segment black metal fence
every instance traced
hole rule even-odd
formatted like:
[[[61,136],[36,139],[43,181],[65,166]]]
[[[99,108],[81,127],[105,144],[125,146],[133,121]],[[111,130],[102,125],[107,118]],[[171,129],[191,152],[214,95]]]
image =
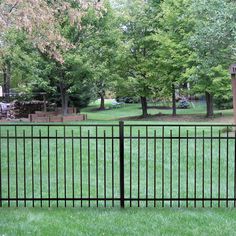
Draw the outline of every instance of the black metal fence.
[[[182,207],[236,207],[236,201],[236,135],[234,127],[230,125],[162,125],[152,124],[148,125],[128,124],[121,122],[117,124],[94,124],[72,125],[55,124],[51,125],[41,124],[1,124],[0,129],[0,207],[7,206],[57,207],[61,206],[68,207],[86,206],[105,207],[124,206]]]

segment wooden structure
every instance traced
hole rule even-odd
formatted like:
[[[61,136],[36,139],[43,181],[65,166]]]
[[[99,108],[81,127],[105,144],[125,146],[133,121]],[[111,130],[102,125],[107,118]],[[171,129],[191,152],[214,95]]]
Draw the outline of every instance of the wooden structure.
[[[48,112],[41,111],[37,111],[33,114],[29,114],[29,116],[28,117],[30,122],[67,122],[82,121],[87,120],[87,115],[83,114],[77,114],[77,112],[76,108],[72,107],[69,107],[67,113],[68,111],[68,115],[62,115],[62,108],[57,108],[56,111]]]
[[[232,82],[232,87],[233,99],[234,115],[234,124],[236,124],[236,64],[234,64],[230,66],[230,71]]]

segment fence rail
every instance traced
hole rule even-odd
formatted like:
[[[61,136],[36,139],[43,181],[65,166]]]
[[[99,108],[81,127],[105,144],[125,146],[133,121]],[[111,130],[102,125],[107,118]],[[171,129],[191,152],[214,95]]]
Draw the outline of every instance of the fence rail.
[[[121,122],[117,124],[89,124],[72,125],[58,124],[0,124],[0,207],[7,206],[57,207],[62,206],[81,207],[86,206],[123,207],[127,206],[177,207],[236,207],[236,137],[235,126],[226,124],[216,125],[161,125],[125,124]]]

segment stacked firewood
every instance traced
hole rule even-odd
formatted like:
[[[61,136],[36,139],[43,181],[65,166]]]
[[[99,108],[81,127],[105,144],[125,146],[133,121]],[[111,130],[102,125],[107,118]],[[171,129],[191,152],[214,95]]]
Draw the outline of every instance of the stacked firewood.
[[[44,108],[44,102],[42,101],[32,101],[26,102],[14,101],[11,105],[10,111],[9,111],[12,117],[17,118],[28,118],[28,115],[34,113],[36,112],[34,111],[42,111]]]

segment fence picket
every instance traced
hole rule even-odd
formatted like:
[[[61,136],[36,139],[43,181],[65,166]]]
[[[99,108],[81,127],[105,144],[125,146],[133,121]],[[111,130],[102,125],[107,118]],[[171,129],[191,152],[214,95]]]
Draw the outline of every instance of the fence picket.
[[[23,206],[60,206],[60,205],[77,207],[79,201],[81,207],[86,206],[90,207],[109,206],[132,207],[136,206],[155,207],[159,206],[182,207],[232,206],[236,207],[236,132],[229,133],[231,125],[154,125],[126,124],[122,121],[117,124],[105,125],[101,124],[69,125],[42,125],[22,124],[0,125],[0,207]]]

